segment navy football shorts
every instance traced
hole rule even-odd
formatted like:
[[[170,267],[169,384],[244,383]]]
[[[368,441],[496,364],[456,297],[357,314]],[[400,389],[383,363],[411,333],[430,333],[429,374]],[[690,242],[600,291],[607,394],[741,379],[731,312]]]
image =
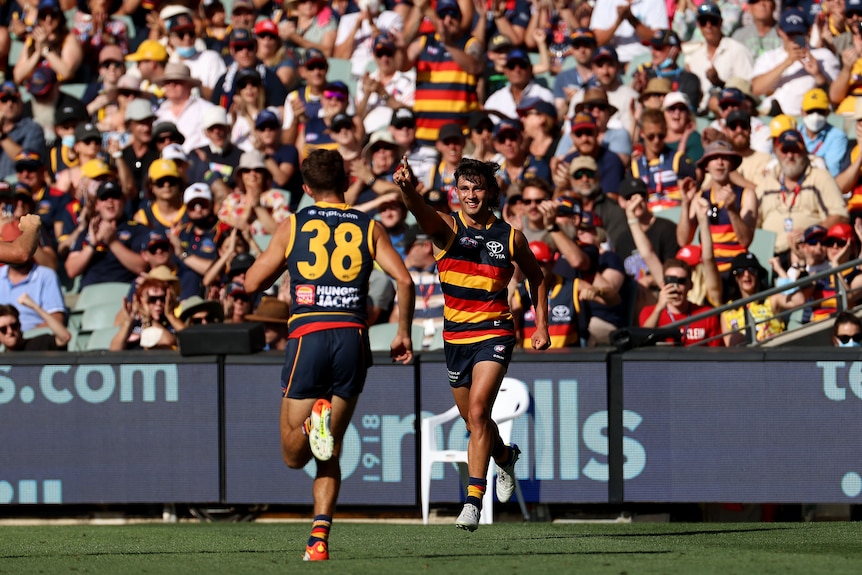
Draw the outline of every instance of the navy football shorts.
[[[514,335],[494,338],[471,344],[456,344],[444,343],[444,349],[450,386],[454,388],[468,386],[472,383],[472,369],[478,363],[484,361],[490,361],[502,364],[506,368],[508,368],[516,341]]]
[[[347,399],[357,396],[363,391],[368,369],[372,364],[372,359],[367,329],[353,328],[338,328],[309,333],[300,337],[288,339],[285,358],[285,363],[282,373],[282,396],[294,399],[329,398],[336,396]]]

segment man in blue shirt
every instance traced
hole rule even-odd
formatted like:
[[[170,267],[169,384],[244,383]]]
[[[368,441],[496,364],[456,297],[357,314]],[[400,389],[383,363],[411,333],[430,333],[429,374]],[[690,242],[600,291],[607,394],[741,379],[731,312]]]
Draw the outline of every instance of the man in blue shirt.
[[[806,93],[803,99],[802,106],[803,114],[802,123],[805,127],[802,131],[803,138],[807,151],[812,155],[822,157],[831,175],[835,177],[846,167],[848,158],[848,139],[844,132],[827,123],[827,118],[830,112],[829,99],[824,89],[814,88]]]

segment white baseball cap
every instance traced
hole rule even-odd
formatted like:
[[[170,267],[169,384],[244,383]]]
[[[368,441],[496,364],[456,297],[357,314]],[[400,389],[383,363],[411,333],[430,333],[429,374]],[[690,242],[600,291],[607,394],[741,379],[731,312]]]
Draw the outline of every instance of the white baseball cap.
[[[205,199],[212,202],[213,196],[210,188],[207,184],[198,182],[191,185],[184,191],[183,198],[183,202],[187,204],[196,199]]]
[[[178,160],[189,164],[189,159],[187,155],[179,144],[173,143],[164,147],[161,152],[161,159],[177,161]]]

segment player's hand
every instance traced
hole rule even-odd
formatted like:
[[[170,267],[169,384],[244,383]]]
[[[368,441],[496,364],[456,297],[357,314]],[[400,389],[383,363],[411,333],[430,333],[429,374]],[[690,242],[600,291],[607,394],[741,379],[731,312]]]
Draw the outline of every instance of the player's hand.
[[[402,190],[409,191],[411,187],[415,192],[416,180],[415,175],[409,165],[406,153],[402,158],[399,166],[393,176],[393,180]]]
[[[26,214],[20,218],[18,226],[20,231],[25,234],[30,233],[37,233],[41,226],[41,217],[35,214]]]
[[[403,337],[397,334],[391,345],[390,353],[393,363],[398,362],[407,365],[413,360],[413,347],[411,337]]]
[[[531,341],[533,349],[539,351],[545,350],[549,348],[551,343],[547,328],[541,330],[537,329],[531,337]]]

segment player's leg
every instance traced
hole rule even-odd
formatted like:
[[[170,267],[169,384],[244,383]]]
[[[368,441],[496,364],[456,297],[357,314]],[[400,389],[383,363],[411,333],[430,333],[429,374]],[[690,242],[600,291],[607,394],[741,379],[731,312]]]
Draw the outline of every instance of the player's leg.
[[[286,397],[282,400],[280,421],[281,445],[283,458],[288,467],[295,469],[302,469],[312,457],[305,426],[306,421],[309,417],[316,398],[306,399],[295,399]]]

